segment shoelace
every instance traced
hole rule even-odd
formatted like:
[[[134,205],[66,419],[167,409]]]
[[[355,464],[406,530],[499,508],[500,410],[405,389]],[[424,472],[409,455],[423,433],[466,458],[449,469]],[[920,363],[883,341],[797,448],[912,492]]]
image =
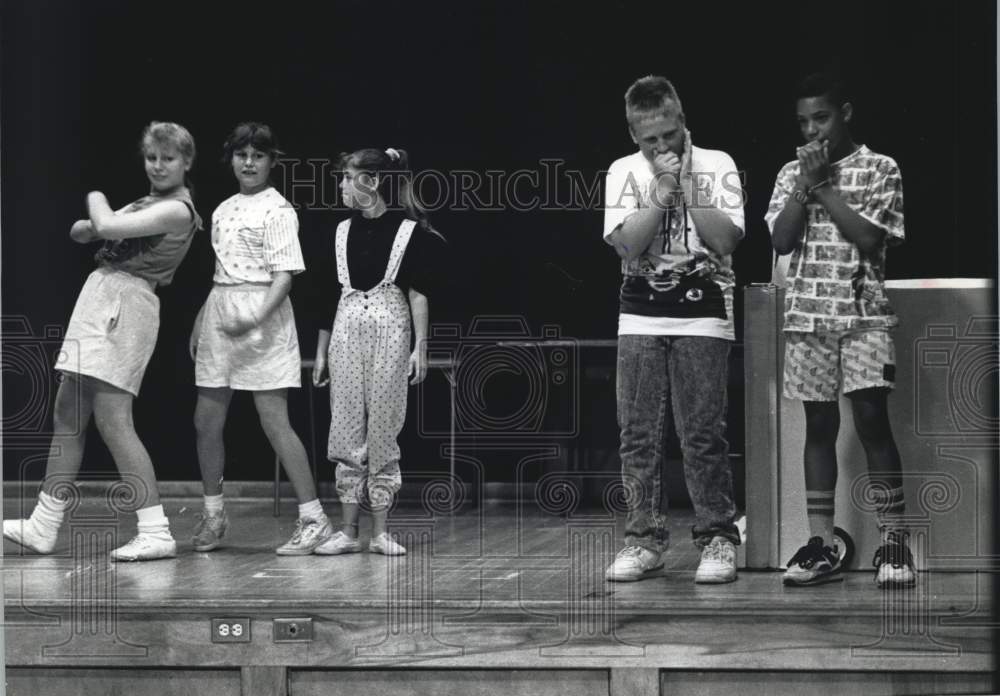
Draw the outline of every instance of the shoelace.
[[[216,528],[221,528],[223,518],[222,515],[214,515],[201,513],[197,513],[195,518],[199,521],[196,526],[196,534],[201,533],[204,529],[213,527]]]
[[[619,557],[632,556],[639,557],[644,548],[638,546],[627,546],[618,553]]]
[[[820,537],[812,537],[807,544],[799,549],[786,565],[788,567],[798,564],[807,569],[812,567],[815,563],[824,559],[826,555]]]
[[[876,550],[872,563],[877,570],[883,562],[897,567],[906,566],[912,568],[914,564],[911,551],[902,539],[896,535],[892,533],[887,535],[886,542]]]
[[[703,555],[703,559],[712,560],[721,560],[722,554],[722,543],[714,541],[704,547]]]
[[[294,544],[300,542],[306,525],[306,521],[300,519],[296,521],[296,527],[294,532],[291,538],[289,543]]]
[[[303,537],[310,533],[310,530],[318,530],[320,527],[320,522],[317,520],[305,518],[299,518],[296,523],[296,529],[289,543],[299,543]]]

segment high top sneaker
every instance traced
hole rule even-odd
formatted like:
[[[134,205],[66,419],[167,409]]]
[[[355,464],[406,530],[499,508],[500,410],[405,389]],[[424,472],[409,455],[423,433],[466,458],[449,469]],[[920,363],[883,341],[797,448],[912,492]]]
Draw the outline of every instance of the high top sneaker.
[[[816,536],[809,539],[808,543],[799,549],[793,557],[788,561],[786,570],[783,576],[784,585],[797,586],[807,586],[843,580],[842,570],[838,551],[835,547],[825,546],[821,537]]]
[[[874,553],[873,564],[876,570],[875,581],[879,588],[910,587],[916,584],[916,574],[912,554],[907,544],[907,536],[905,532],[895,531],[887,531],[883,545]]]

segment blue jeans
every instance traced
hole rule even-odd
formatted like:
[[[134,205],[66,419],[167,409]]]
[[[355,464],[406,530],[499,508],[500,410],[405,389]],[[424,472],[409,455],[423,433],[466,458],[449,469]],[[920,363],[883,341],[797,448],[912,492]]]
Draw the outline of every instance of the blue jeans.
[[[671,418],[680,441],[686,482],[697,519],[692,529],[695,544],[703,546],[719,535],[739,545],[739,534],[734,522],[736,511],[733,495],[733,480],[725,434],[729,342],[723,339],[693,336],[622,335],[618,338],[617,403],[623,481],[628,495],[625,542],[659,552],[665,551],[670,541],[666,522],[667,498],[663,483],[665,429]]]

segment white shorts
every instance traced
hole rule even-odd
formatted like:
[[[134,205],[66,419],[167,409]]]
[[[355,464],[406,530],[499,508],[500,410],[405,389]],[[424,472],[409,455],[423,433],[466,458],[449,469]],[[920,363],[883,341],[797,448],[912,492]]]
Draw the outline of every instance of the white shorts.
[[[101,266],[90,274],[79,295],[55,366],[60,371],[93,377],[137,396],[145,371],[155,347],[159,325],[159,301],[151,282],[126,272]]]
[[[196,352],[195,380],[198,387],[226,387],[237,390],[262,391],[301,386],[301,361],[294,316],[290,300],[286,297],[279,305],[261,324],[239,336],[233,337],[221,330],[224,319],[236,317],[257,317],[270,286],[262,284],[217,285],[213,288],[205,304]]]

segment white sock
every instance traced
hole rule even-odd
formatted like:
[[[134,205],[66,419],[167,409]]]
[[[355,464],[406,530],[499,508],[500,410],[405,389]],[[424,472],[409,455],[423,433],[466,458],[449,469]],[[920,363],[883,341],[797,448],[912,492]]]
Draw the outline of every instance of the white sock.
[[[138,532],[163,537],[170,537],[169,522],[164,513],[162,505],[158,505],[140,509],[136,511],[138,519]]]
[[[39,491],[38,502],[29,518],[39,530],[49,533],[55,533],[61,525],[69,502]]]
[[[325,516],[324,510],[318,498],[299,505],[299,519],[306,518],[322,521]]]
[[[835,491],[817,491],[807,490],[807,515],[811,536],[821,537],[824,545],[832,547],[834,543],[834,531]]]
[[[218,495],[211,496],[205,495],[204,498],[204,508],[206,513],[212,516],[218,516],[224,509],[223,493]]]

